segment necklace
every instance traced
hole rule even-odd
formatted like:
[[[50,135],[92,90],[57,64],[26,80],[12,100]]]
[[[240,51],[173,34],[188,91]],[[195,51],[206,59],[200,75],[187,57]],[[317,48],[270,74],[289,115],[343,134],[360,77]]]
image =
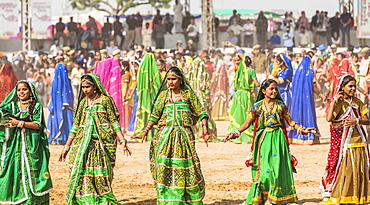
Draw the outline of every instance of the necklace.
[[[179,102],[180,101],[182,96],[181,93],[181,91],[179,94],[175,94],[172,90],[171,95],[171,97],[173,102]]]
[[[33,100],[29,99],[27,100],[21,101],[20,100],[21,104],[25,104],[23,105],[28,104]]]
[[[266,110],[270,112],[270,110],[271,112],[274,107],[274,101],[272,101],[267,104],[266,105],[266,101],[264,101],[265,106]]]
[[[351,97],[349,102],[347,99],[343,98],[344,102],[345,100],[350,106],[352,103],[353,98]]]
[[[93,99],[89,99],[90,103],[89,104],[90,109],[91,109],[94,103],[94,102],[99,94],[96,94],[94,98]]]

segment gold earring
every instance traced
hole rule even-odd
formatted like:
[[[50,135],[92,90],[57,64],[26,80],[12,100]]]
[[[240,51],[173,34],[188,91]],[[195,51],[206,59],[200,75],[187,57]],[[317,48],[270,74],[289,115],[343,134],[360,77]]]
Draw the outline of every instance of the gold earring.
[[[96,90],[94,90],[94,93],[96,93]]]

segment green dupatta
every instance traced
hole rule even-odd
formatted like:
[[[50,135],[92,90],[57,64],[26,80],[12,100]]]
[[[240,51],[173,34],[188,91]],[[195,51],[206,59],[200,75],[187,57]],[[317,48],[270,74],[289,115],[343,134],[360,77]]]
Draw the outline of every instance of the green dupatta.
[[[85,160],[85,154],[90,143],[91,139],[92,133],[99,133],[97,123],[96,125],[96,120],[98,120],[97,116],[95,112],[91,112],[91,113],[87,115],[86,122],[86,126],[84,130],[84,136],[78,151],[73,168],[71,172],[70,182],[68,191],[67,196],[67,204],[70,205],[74,203],[74,198],[76,193],[77,187],[79,183],[81,174],[83,171],[83,167]],[[93,80],[96,86],[100,91],[102,95],[108,97],[112,104],[114,112],[118,114],[119,113],[117,108],[115,105],[114,101],[110,95],[106,90],[100,81],[99,75],[95,74],[84,74],[90,76]],[[74,116],[77,116],[78,112],[80,106],[83,106],[82,101],[86,97],[82,91],[82,87],[81,86],[78,97],[78,101],[75,112]],[[113,181],[113,167],[111,163],[107,163],[107,168],[102,172],[106,172],[109,177],[109,181]],[[99,145],[104,154],[106,162],[109,162],[108,154],[105,152],[104,143],[103,143],[100,135],[98,135]],[[114,200],[116,200],[113,194],[109,194],[109,198],[113,200],[111,201],[112,205]],[[118,115],[116,119],[119,119]]]
[[[159,73],[153,53],[148,53],[144,55],[141,65],[138,70],[137,79],[137,98],[138,104],[136,114],[137,119],[134,136],[139,135],[144,128],[148,122],[150,117],[151,107],[154,102],[161,85],[160,73]],[[151,139],[153,133],[151,131],[148,135],[148,139]]]
[[[46,196],[52,189],[52,183],[48,166],[50,155],[46,132],[46,126],[42,104],[34,86],[30,83],[26,81],[18,81],[17,85],[8,95],[0,105],[0,113],[1,121],[8,120],[9,115],[13,115],[17,117],[24,118],[26,113],[28,113],[28,108],[22,111],[19,107],[19,102],[17,94],[17,87],[19,83],[25,83],[30,87],[31,96],[36,102],[31,118],[32,122],[39,124],[40,128],[36,130],[32,129],[15,127],[8,129],[0,125],[0,145],[2,148],[2,156],[0,160],[1,164],[0,183],[0,203],[12,204],[21,202],[34,203],[37,197]]]

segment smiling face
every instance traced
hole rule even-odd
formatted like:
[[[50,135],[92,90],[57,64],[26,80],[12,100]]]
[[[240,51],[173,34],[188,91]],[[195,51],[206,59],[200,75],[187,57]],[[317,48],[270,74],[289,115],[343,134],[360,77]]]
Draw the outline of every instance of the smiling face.
[[[81,84],[82,90],[83,93],[89,98],[95,97],[96,94],[94,92],[96,88],[96,86],[94,85],[92,85],[86,82],[82,82]]]
[[[31,92],[28,86],[24,83],[19,83],[17,87],[17,95],[20,100],[21,101],[25,101],[30,99]]]
[[[178,90],[180,87],[181,83],[181,79],[174,75],[170,74],[168,74],[167,77],[168,87],[169,85],[170,89],[174,90]]]
[[[345,95],[350,96],[348,97],[353,97],[356,91],[356,81],[352,81],[348,82],[344,87],[343,85],[342,89]]]
[[[272,82],[266,89],[262,89],[262,91],[265,96],[265,98],[268,97],[266,98],[274,99],[276,98],[278,91],[277,84],[274,82]]]

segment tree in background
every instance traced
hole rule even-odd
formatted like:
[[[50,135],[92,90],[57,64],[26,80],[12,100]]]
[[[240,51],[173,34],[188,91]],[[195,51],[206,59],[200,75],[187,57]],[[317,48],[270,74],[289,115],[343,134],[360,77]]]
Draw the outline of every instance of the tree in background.
[[[133,8],[140,5],[146,5],[150,4],[151,5],[155,8],[169,8],[169,2],[171,2],[171,0],[115,0],[115,4],[113,0],[69,0],[73,9],[83,10],[87,8],[93,8],[99,11],[102,11],[107,13],[110,15],[117,15],[124,14],[128,9]]]

